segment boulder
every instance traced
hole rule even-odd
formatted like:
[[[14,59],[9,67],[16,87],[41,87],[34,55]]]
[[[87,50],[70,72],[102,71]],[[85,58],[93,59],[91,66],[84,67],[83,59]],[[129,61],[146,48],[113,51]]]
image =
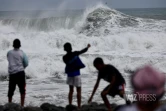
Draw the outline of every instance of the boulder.
[[[8,103],[4,105],[4,111],[21,111],[22,109],[23,108],[19,105],[15,103]]]
[[[64,111],[66,110],[62,107],[58,107],[54,105],[47,103],[45,103],[41,105],[40,108],[44,111]]]

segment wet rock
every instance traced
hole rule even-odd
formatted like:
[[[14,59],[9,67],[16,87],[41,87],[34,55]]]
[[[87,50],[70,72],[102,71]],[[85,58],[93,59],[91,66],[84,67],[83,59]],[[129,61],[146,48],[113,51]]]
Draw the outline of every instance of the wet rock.
[[[64,111],[66,110],[62,107],[58,107],[54,105],[47,103],[45,103],[41,105],[40,108],[44,111]]]
[[[81,111],[82,110],[83,111],[94,110],[94,108],[95,108],[99,105],[97,103],[93,102],[87,105],[82,105]]]
[[[73,105],[67,105],[65,109],[67,110],[65,111],[76,111],[77,110],[77,106]]]
[[[37,107],[26,107],[22,110],[25,111],[43,111],[41,108]]]
[[[1,104],[0,106],[0,111],[3,111],[4,109],[4,108]]]
[[[8,104],[3,105],[5,106],[0,106],[0,111],[78,111],[77,107],[78,106],[72,105],[67,105],[64,109],[64,107],[57,106],[49,103],[43,103],[40,107],[28,106],[24,108],[23,108],[19,105],[14,103],[10,103]],[[103,104],[99,104],[95,102],[92,102],[92,103],[85,105],[87,104],[83,105],[82,105],[81,109],[79,111],[108,111],[105,105]],[[117,106],[116,104],[111,104],[111,106],[113,109],[113,111],[118,111],[118,109],[122,108],[124,105]]]
[[[107,111],[107,109],[104,104],[102,104],[98,105],[98,104],[94,102],[95,103],[92,103],[88,105],[83,105],[81,109],[81,111]]]
[[[4,105],[4,111],[21,111],[22,109],[23,108],[19,105],[15,103],[8,103]]]

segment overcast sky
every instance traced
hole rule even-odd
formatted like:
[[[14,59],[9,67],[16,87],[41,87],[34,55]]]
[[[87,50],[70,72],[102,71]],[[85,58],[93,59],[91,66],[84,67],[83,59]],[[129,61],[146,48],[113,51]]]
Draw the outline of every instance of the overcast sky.
[[[114,8],[148,8],[165,7],[166,9],[166,0],[0,0],[0,10],[39,10],[44,9],[42,10],[57,9],[81,9],[86,7],[90,5],[93,5],[99,2],[99,1],[103,1],[103,3],[107,3],[108,6]]]

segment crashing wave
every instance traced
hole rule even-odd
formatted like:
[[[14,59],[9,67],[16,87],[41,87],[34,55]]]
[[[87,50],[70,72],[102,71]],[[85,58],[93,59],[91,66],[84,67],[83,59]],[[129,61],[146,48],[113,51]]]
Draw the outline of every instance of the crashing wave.
[[[43,31],[47,32],[48,31],[52,31],[63,28],[64,29],[70,29],[74,27],[76,20],[77,22],[77,17],[50,17],[46,18],[29,18],[13,19],[1,19],[0,22],[1,24],[6,25],[12,26],[16,29],[21,30],[30,30]]]
[[[85,33],[87,35],[93,35],[97,33],[97,34],[101,34],[102,33],[106,34],[110,32],[111,28],[116,27],[120,28],[129,27],[134,27],[138,25],[139,25],[139,21],[134,17],[129,16],[117,11],[112,9],[102,8],[98,8],[96,9],[90,13],[89,13],[87,17],[84,25],[82,29],[81,33]]]

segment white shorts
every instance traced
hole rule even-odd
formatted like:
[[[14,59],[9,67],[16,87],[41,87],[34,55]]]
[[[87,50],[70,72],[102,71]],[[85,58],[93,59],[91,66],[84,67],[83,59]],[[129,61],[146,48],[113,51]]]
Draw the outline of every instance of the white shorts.
[[[72,77],[67,77],[67,84],[73,86],[77,87],[81,87],[81,76],[79,74],[78,76]]]

